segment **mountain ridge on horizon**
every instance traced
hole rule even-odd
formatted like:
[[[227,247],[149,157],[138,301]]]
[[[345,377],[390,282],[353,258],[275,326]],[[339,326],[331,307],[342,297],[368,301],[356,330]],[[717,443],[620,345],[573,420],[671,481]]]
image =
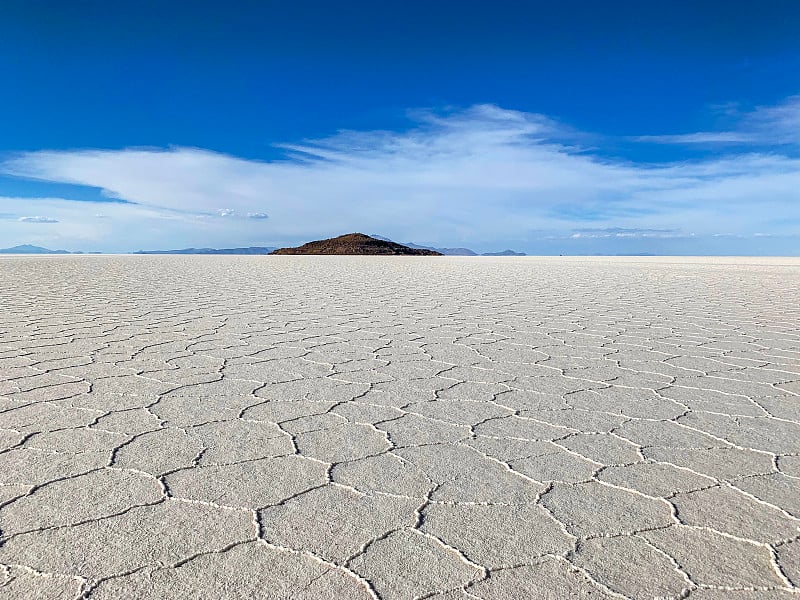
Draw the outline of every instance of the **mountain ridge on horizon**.
[[[496,252],[478,253],[468,248],[462,247],[436,247],[425,245],[420,245],[409,242],[402,242],[401,244],[412,248],[433,250],[439,252],[444,255],[453,256],[528,256],[523,252],[518,252],[508,249],[502,251]],[[372,237],[391,242],[395,241],[389,238],[375,234],[371,234]]]
[[[53,250],[39,246],[28,244],[24,244],[0,249],[0,254],[82,254],[82,252],[72,252],[64,250]]]
[[[254,246],[250,247],[222,248],[221,249],[213,248],[188,248],[172,250],[139,250],[133,253],[139,255],[157,255],[161,254],[180,255],[192,255],[268,255],[278,247]]]
[[[267,255],[273,253],[279,247],[267,246],[249,246],[245,247],[215,248],[211,247],[190,247],[178,249],[150,250],[138,250],[130,252],[123,252],[119,254],[152,255]],[[438,247],[409,242],[405,243],[396,242],[387,237],[371,233],[368,237],[386,242],[400,245],[411,249],[432,251],[447,256],[526,256],[525,253],[508,250],[497,252],[479,253],[465,247]],[[76,254],[105,254],[100,252],[53,250],[45,247],[29,244],[22,244],[7,248],[0,248],[0,254],[55,254],[59,255]]]

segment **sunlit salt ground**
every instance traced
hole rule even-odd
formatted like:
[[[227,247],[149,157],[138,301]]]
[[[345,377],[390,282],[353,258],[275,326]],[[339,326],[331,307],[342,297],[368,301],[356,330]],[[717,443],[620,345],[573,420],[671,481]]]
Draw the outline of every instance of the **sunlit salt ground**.
[[[590,598],[800,599],[800,259],[661,259],[282,257],[81,257],[3,258],[0,267],[0,597],[12,599],[333,598]]]

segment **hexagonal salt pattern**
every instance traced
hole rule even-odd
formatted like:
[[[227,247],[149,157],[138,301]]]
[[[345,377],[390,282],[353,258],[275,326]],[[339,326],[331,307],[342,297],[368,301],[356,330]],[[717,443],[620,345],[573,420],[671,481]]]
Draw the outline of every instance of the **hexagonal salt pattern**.
[[[412,599],[606,598],[721,599],[800,598],[800,265],[796,259],[617,259],[517,258],[71,256],[0,259],[0,598],[119,599],[203,598]]]

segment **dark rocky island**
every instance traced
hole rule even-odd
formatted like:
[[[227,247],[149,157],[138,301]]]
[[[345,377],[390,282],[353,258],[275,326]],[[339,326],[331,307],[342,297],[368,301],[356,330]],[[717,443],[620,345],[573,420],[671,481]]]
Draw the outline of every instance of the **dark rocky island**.
[[[442,256],[442,253],[433,250],[413,248],[393,242],[374,238],[360,233],[352,233],[333,238],[311,242],[295,248],[281,248],[270,253],[276,255],[409,255],[432,256]]]

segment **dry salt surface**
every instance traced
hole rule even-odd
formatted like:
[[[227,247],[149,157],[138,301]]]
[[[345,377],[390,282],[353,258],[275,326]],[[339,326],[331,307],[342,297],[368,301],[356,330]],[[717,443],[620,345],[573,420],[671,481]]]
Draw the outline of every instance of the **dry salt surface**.
[[[751,600],[800,598],[800,259],[238,257],[81,256],[0,258],[0,597],[7,599],[325,598],[442,599],[674,598]]]

